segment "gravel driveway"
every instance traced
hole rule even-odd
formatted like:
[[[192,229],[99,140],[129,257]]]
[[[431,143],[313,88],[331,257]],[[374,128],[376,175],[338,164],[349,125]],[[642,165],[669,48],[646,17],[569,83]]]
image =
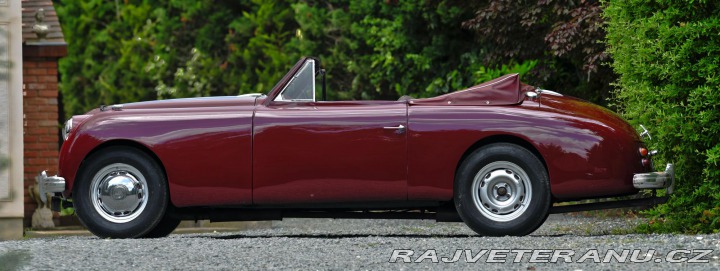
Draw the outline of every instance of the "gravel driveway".
[[[43,238],[0,242],[0,270],[255,270],[276,269],[309,270],[366,270],[465,269],[502,270],[623,270],[654,269],[677,270],[681,269],[716,270],[720,269],[720,234],[706,235],[647,235],[625,234],[639,220],[620,218],[591,218],[568,215],[552,215],[540,229],[528,237],[477,237],[463,223],[437,223],[433,221],[407,220],[343,220],[321,219],[288,219],[274,223],[271,229],[224,233],[174,234],[165,239],[113,240],[82,236]],[[600,261],[604,259],[607,251],[640,250],[639,259],[644,259],[650,250],[657,251],[644,263],[619,263],[613,259],[608,263],[594,263],[592,251],[598,250]],[[485,253],[475,263],[464,254],[475,257],[485,249],[505,249],[506,260],[500,263],[490,263],[502,250],[492,257]],[[560,257],[555,264],[541,257],[535,258],[541,262],[532,262],[531,252],[546,257],[559,251],[577,254],[568,259]],[[713,250],[702,258],[708,263],[687,263],[689,259],[698,255],[699,250]],[[403,257],[395,258],[395,263],[389,263],[395,249],[405,250],[401,254],[418,263],[405,263]],[[522,249],[539,249],[556,251],[525,252],[519,259],[520,263],[512,263]],[[448,263],[443,261],[451,261],[457,251],[461,253],[460,260]],[[667,257],[666,252],[679,249],[683,251]],[[680,259],[681,263],[672,263],[668,261]],[[439,262],[433,263],[433,253]],[[586,258],[580,263],[581,255]]]

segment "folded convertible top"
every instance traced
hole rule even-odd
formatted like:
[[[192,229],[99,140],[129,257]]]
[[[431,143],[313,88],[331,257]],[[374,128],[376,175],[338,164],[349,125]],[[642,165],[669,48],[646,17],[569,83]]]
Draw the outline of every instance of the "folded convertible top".
[[[534,89],[534,87],[521,83],[518,74],[509,74],[469,88],[430,98],[420,99],[414,99],[410,100],[410,105],[504,105],[510,105],[519,104],[524,100],[526,92]]]

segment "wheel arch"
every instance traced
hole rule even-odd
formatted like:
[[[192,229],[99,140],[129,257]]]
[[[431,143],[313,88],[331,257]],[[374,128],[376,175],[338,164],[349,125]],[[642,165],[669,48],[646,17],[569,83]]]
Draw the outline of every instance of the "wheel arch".
[[[544,158],[536,147],[529,142],[517,136],[505,134],[499,134],[486,137],[477,141],[473,144],[464,152],[456,163],[455,174],[457,177],[457,173],[463,161],[473,152],[478,149],[490,144],[499,143],[508,143],[517,145],[522,147],[533,153],[542,163],[546,171],[550,175],[549,169],[546,162]]]
[[[164,165],[160,159],[150,148],[143,144],[139,142],[131,140],[125,139],[114,139],[102,143],[97,146],[90,151],[83,159],[77,171],[80,172],[86,164],[87,159],[93,155],[106,149],[113,147],[122,147],[133,148],[138,150],[146,154],[152,159],[159,165],[162,172],[167,178],[167,173],[166,169]],[[73,185],[73,190],[76,188],[77,178]],[[169,188],[169,182],[167,179],[166,181]],[[172,204],[170,200],[169,204]]]

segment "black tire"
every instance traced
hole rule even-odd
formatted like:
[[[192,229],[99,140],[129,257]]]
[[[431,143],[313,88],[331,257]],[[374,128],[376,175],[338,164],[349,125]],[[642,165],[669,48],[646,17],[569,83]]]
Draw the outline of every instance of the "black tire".
[[[466,224],[477,233],[484,236],[500,236],[511,235],[520,236],[529,234],[538,228],[547,218],[551,201],[551,197],[548,174],[543,164],[532,152],[515,144],[503,143],[495,143],[480,148],[472,152],[461,164],[456,175],[454,190],[454,202],[459,215]]]
[[[142,238],[160,238],[165,237],[172,233],[178,226],[180,224],[181,220],[174,215],[172,205],[169,205],[165,215],[161,221],[149,232],[143,235]]]
[[[91,155],[84,162],[77,176],[73,191],[73,196],[77,215],[81,222],[94,234],[102,238],[136,238],[144,236],[158,225],[165,214],[168,204],[169,196],[166,178],[163,171],[155,160],[142,151],[129,147],[109,147]]]

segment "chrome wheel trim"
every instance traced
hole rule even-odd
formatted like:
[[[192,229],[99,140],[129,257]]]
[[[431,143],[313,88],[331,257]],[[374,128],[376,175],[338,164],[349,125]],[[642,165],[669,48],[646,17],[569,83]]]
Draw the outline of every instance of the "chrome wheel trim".
[[[494,221],[501,222],[507,222],[516,219],[526,211],[532,198],[532,187],[528,175],[522,168],[511,162],[505,161],[497,161],[489,164],[480,169],[474,178],[472,185],[472,197],[475,205],[482,215]]]
[[[146,207],[148,200],[147,182],[143,174],[137,169],[130,165],[122,163],[114,163],[103,168],[95,174],[90,185],[91,202],[96,212],[107,221],[115,223],[126,223],[131,221],[138,217]]]

